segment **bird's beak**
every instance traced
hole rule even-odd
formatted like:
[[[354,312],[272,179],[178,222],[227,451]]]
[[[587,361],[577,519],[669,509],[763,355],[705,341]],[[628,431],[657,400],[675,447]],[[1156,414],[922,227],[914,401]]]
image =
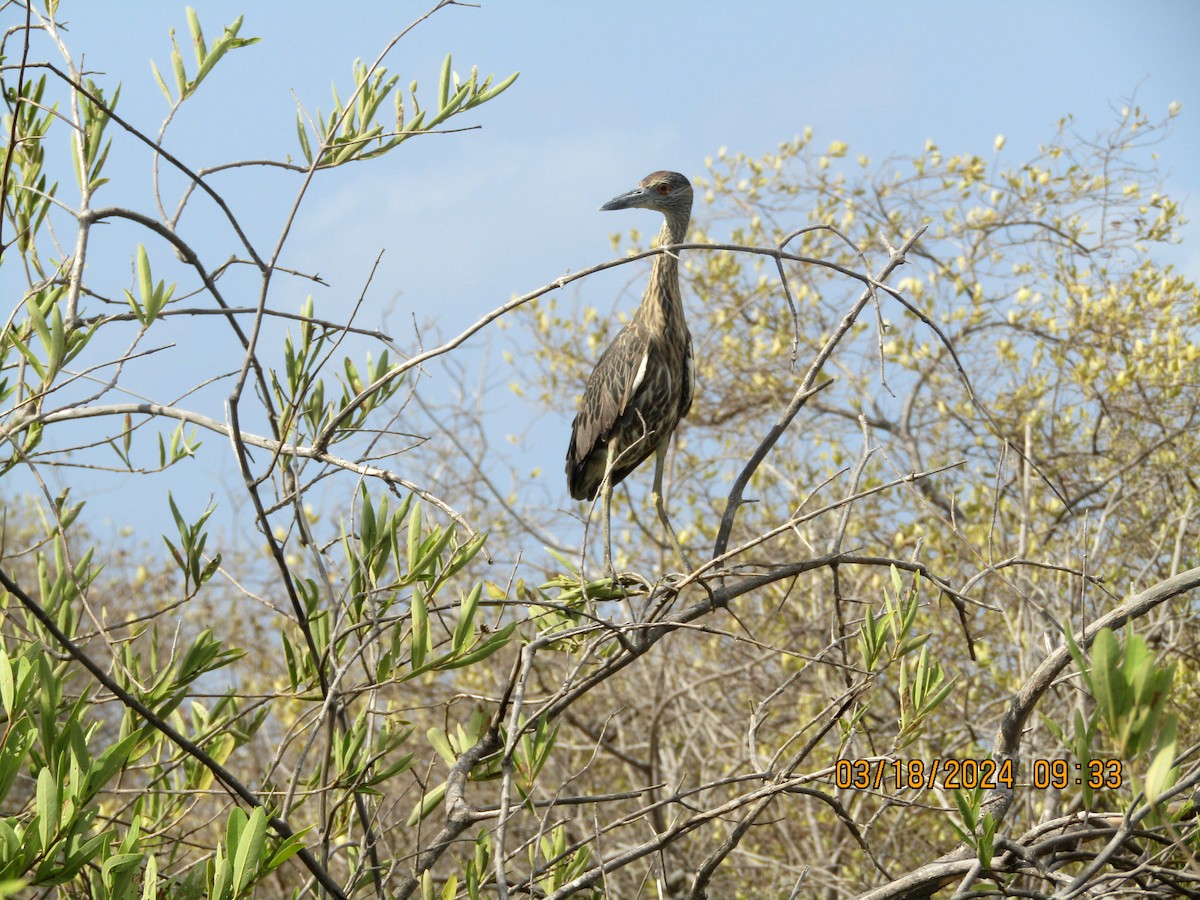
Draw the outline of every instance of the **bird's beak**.
[[[603,211],[608,211],[639,207],[643,205],[647,195],[645,189],[639,187],[611,199],[599,208]]]

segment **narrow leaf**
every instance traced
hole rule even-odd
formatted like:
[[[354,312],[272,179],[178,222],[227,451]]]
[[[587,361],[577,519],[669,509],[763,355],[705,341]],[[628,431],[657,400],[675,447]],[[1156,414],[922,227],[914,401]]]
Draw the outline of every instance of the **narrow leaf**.
[[[167,100],[170,105],[174,103],[171,93],[155,62],[151,60],[152,71],[155,79]]]
[[[451,65],[451,55],[448,53],[444,60],[439,79],[439,111],[445,109],[449,96]]]

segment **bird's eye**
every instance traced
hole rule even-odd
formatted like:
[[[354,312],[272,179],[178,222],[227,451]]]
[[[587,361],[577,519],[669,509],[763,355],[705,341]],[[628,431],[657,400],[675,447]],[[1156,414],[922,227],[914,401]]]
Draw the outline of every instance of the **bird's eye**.
[[[669,184],[664,182],[660,182],[656,187],[657,192],[661,195],[666,195],[670,193],[671,189]]]

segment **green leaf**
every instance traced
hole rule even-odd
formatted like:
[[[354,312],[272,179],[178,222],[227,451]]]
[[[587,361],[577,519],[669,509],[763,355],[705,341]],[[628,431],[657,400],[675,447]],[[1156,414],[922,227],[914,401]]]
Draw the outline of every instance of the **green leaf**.
[[[106,882],[110,880],[115,873],[119,873],[139,865],[144,857],[142,853],[120,853],[112,856],[105,860],[102,866],[102,875]]]
[[[1177,719],[1172,715],[1164,725],[1158,748],[1145,776],[1143,790],[1149,803],[1156,803],[1162,794],[1174,786],[1178,776],[1178,769],[1175,763],[1177,747]]]
[[[486,541],[486,534],[477,534],[455,550],[450,562],[440,576],[443,581],[450,579],[469,563],[482,549]]]
[[[168,87],[160,71],[155,62],[151,60],[152,71],[155,79],[169,104],[174,104],[174,100]]]
[[[897,657],[905,656],[918,648],[922,648],[931,636],[930,632],[925,634],[908,638],[901,644],[896,653]]]
[[[430,647],[431,638],[427,607],[423,593],[419,588],[413,591],[411,602],[412,636],[411,653],[411,665],[414,673],[424,665]]]
[[[438,92],[439,100],[439,111],[446,108],[449,95],[451,68],[451,55],[447,54],[443,62],[439,79],[439,88]]]
[[[1119,651],[1115,636],[1111,629],[1104,628],[1097,635],[1093,643],[1091,672],[1093,684],[1092,686],[1098,707],[1107,721],[1116,722],[1117,712],[1122,703],[1122,686],[1117,664],[1117,659]]]
[[[231,885],[231,871],[230,866],[222,846],[219,843],[214,855],[209,864],[209,868],[211,873],[209,898],[224,898]]]
[[[190,32],[192,37],[197,65],[202,65],[208,55],[208,52],[199,20],[195,10],[190,6],[185,8],[186,15]]]
[[[149,259],[145,246],[139,243],[137,250],[135,268],[138,284],[139,292],[143,305],[149,305],[153,297],[153,285]]]
[[[10,332],[8,339],[18,350],[38,375],[41,380],[45,382],[46,376],[46,371],[41,361],[32,351],[25,342],[20,339],[16,334]]]
[[[992,813],[986,813],[983,818],[976,848],[976,854],[977,858],[985,870],[990,869],[993,860],[995,836],[997,824]]]
[[[306,129],[301,112],[297,114],[297,133],[302,153],[307,163],[311,166],[313,161],[312,151],[307,136]]]
[[[364,483],[361,492],[362,501],[359,527],[361,544],[367,549],[372,548],[376,541],[375,526],[375,512],[371,498]]]
[[[456,669],[467,666],[486,658],[505,646],[516,627],[517,623],[511,623],[493,634],[486,643],[469,653],[459,656],[453,656],[446,664],[436,667],[440,670]]]
[[[412,506],[407,525],[407,557],[408,569],[410,573],[416,573],[417,567],[418,553],[421,541],[421,505],[417,503]]]
[[[412,812],[406,822],[406,827],[413,827],[425,818],[443,802],[448,783],[443,782],[431,791],[424,795]]]
[[[53,775],[48,768],[43,768],[38,772],[36,794],[37,825],[42,848],[50,848],[52,838],[57,834],[61,812],[59,787]]]
[[[143,888],[141,896],[141,900],[154,900],[159,896],[157,874],[157,864],[154,855],[150,853],[147,857],[143,878]]]
[[[225,56],[228,51],[252,45],[259,42],[260,38],[240,38],[236,37],[245,17],[239,16],[231,25],[227,26],[222,36],[207,54],[197,73],[193,83],[193,89],[208,75],[216,64]]]
[[[83,788],[83,796],[89,800],[102,790],[118,771],[124,767],[140,741],[140,736],[136,733],[131,733],[118,742],[107,747],[93,761]]]
[[[53,342],[45,316],[37,297],[33,297],[26,305],[29,312],[29,320],[38,336],[44,349],[49,353]]]
[[[3,704],[5,712],[10,720],[14,718],[14,709],[15,687],[11,660],[4,648],[0,645],[0,700]]]
[[[233,888],[235,896],[240,895],[250,883],[263,852],[267,822],[265,810],[261,807],[256,807],[251,814],[248,821],[242,831],[235,851],[233,840],[230,840],[230,851],[233,856]]]
[[[453,766],[457,760],[457,756],[446,735],[440,728],[432,727],[425,733],[430,744],[438,754],[448,765]]]
[[[138,301],[127,289],[123,291],[126,298],[127,302],[139,323],[144,326],[149,324],[148,318],[142,308]]]
[[[477,583],[461,604],[454,634],[452,646],[455,651],[460,652],[466,648],[468,640],[472,638],[474,633],[474,618],[482,594],[483,584]]]
[[[263,873],[267,874],[276,869],[304,848],[304,836],[312,826],[307,827],[281,842],[263,866]]]
[[[491,100],[506,90],[516,81],[519,76],[520,72],[515,72],[499,84],[492,88],[481,92],[475,99],[473,105],[477,105]]]
[[[543,547],[547,552],[566,569],[568,573],[574,574],[578,572],[578,566],[577,561],[570,560],[562,553],[550,547]]]
[[[176,40],[174,29],[170,29],[170,34],[172,46],[171,60],[179,94],[179,100],[182,101],[189,91],[189,87],[181,51]]]
[[[410,568],[409,577],[420,577],[425,574],[454,536],[453,530],[449,528],[435,528],[429,538],[422,542],[416,565]]]

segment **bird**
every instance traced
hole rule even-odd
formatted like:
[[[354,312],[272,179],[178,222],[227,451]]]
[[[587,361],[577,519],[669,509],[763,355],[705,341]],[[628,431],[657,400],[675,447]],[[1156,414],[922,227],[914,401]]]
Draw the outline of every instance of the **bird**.
[[[673,546],[690,571],[691,567],[666,514],[662,485],[664,456],[675,429],[691,408],[695,382],[691,336],[684,317],[677,255],[669,251],[656,255],[642,300],[631,318],[600,357],[585,386],[573,424],[566,459],[567,484],[572,499],[592,501],[601,495],[605,560],[609,575],[615,579],[611,551],[610,526],[612,489],[653,453],[656,459],[652,502]],[[678,172],[658,171],[644,177],[634,189],[617,196],[599,208],[603,211],[643,208],[660,212],[665,219],[657,240],[658,246],[682,243],[687,236],[694,192],[688,179]]]

